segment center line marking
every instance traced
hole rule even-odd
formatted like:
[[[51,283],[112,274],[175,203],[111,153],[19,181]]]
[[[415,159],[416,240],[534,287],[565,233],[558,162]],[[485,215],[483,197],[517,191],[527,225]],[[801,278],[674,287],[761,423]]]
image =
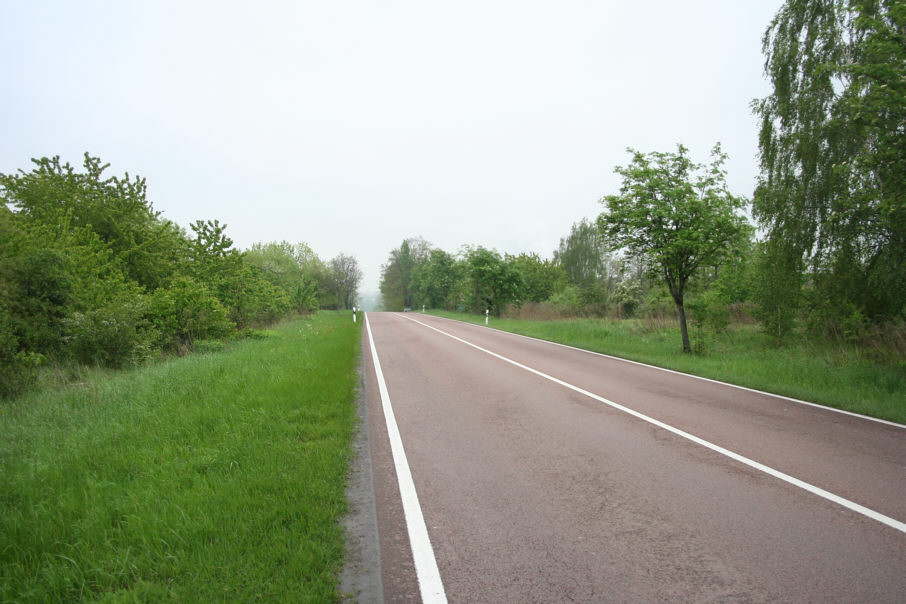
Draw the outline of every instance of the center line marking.
[[[382,372],[367,313],[365,313],[365,323],[375,369],[399,487],[415,567],[422,600],[426,604],[445,604],[447,600],[434,553],[427,530],[395,417],[385,380]]]
[[[416,323],[531,373],[600,402],[716,452],[757,470],[786,482],[862,515],[882,523],[901,532],[906,533],[906,523],[902,522],[789,475],[677,428],[607,399],[496,353],[410,317],[397,315]]]

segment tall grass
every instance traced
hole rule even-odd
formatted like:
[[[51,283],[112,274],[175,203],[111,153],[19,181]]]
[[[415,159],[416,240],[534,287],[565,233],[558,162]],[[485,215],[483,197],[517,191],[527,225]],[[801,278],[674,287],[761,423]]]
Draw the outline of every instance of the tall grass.
[[[346,316],[323,313],[228,346],[225,350],[175,359],[152,367],[116,375],[89,375],[82,384],[62,390],[40,392],[0,406],[0,602],[85,601],[331,601],[337,599],[337,579],[345,552],[340,517],[345,513],[345,480],[354,425],[360,331]]]
[[[779,346],[754,325],[736,325],[720,335],[697,330],[691,337],[700,354],[686,354],[682,352],[678,327],[674,322],[661,319],[608,320],[604,319],[572,319],[547,321],[491,318],[491,327],[736,384],[906,424],[906,361],[888,356],[881,362],[869,347],[803,340]],[[436,315],[482,324],[485,318],[467,314],[432,311]]]

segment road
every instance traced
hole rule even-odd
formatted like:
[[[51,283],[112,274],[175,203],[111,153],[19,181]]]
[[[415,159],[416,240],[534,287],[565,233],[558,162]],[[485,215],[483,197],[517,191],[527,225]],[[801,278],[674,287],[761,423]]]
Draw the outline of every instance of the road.
[[[906,428],[848,415],[763,394],[453,321],[418,314],[368,313],[364,348],[367,407],[384,601],[517,602],[700,601],[789,602],[816,601],[903,602],[906,582]],[[393,436],[398,430],[398,449],[394,460]]]

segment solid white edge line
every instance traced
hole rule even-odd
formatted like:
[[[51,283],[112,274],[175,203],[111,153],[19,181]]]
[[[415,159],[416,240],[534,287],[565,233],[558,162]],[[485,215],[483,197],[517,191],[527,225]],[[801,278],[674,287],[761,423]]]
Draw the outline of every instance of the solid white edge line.
[[[693,379],[717,384],[748,392],[759,394],[818,409],[887,425],[899,428],[906,429],[906,424],[899,423],[858,413],[773,393],[679,371],[611,355],[539,338],[491,327],[486,327],[497,332],[552,345],[592,355],[656,370]],[[440,316],[427,315],[436,318],[466,325],[481,327],[480,325]]]
[[[880,513],[753,460],[629,408],[597,395],[532,368],[412,318],[403,316],[407,319],[538,376],[593,399],[716,452],[764,473],[781,480],[848,509],[884,524],[906,534],[906,523],[900,521]]]
[[[407,528],[422,601],[427,604],[446,603],[447,599],[414,484],[395,417],[385,380],[383,375],[367,313],[365,313],[365,323],[377,378],[382,405],[396,471]]]

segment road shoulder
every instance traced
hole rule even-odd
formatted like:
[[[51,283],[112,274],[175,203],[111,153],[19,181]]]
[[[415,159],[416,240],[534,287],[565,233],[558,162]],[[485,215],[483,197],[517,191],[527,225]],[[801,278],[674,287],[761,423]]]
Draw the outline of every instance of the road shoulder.
[[[357,407],[358,425],[353,444],[353,454],[347,486],[348,513],[343,521],[346,541],[346,557],[340,580],[340,594],[343,602],[351,602],[380,604],[384,602],[377,516],[369,430],[367,395],[365,381],[364,354],[359,367],[359,393],[356,403]]]

